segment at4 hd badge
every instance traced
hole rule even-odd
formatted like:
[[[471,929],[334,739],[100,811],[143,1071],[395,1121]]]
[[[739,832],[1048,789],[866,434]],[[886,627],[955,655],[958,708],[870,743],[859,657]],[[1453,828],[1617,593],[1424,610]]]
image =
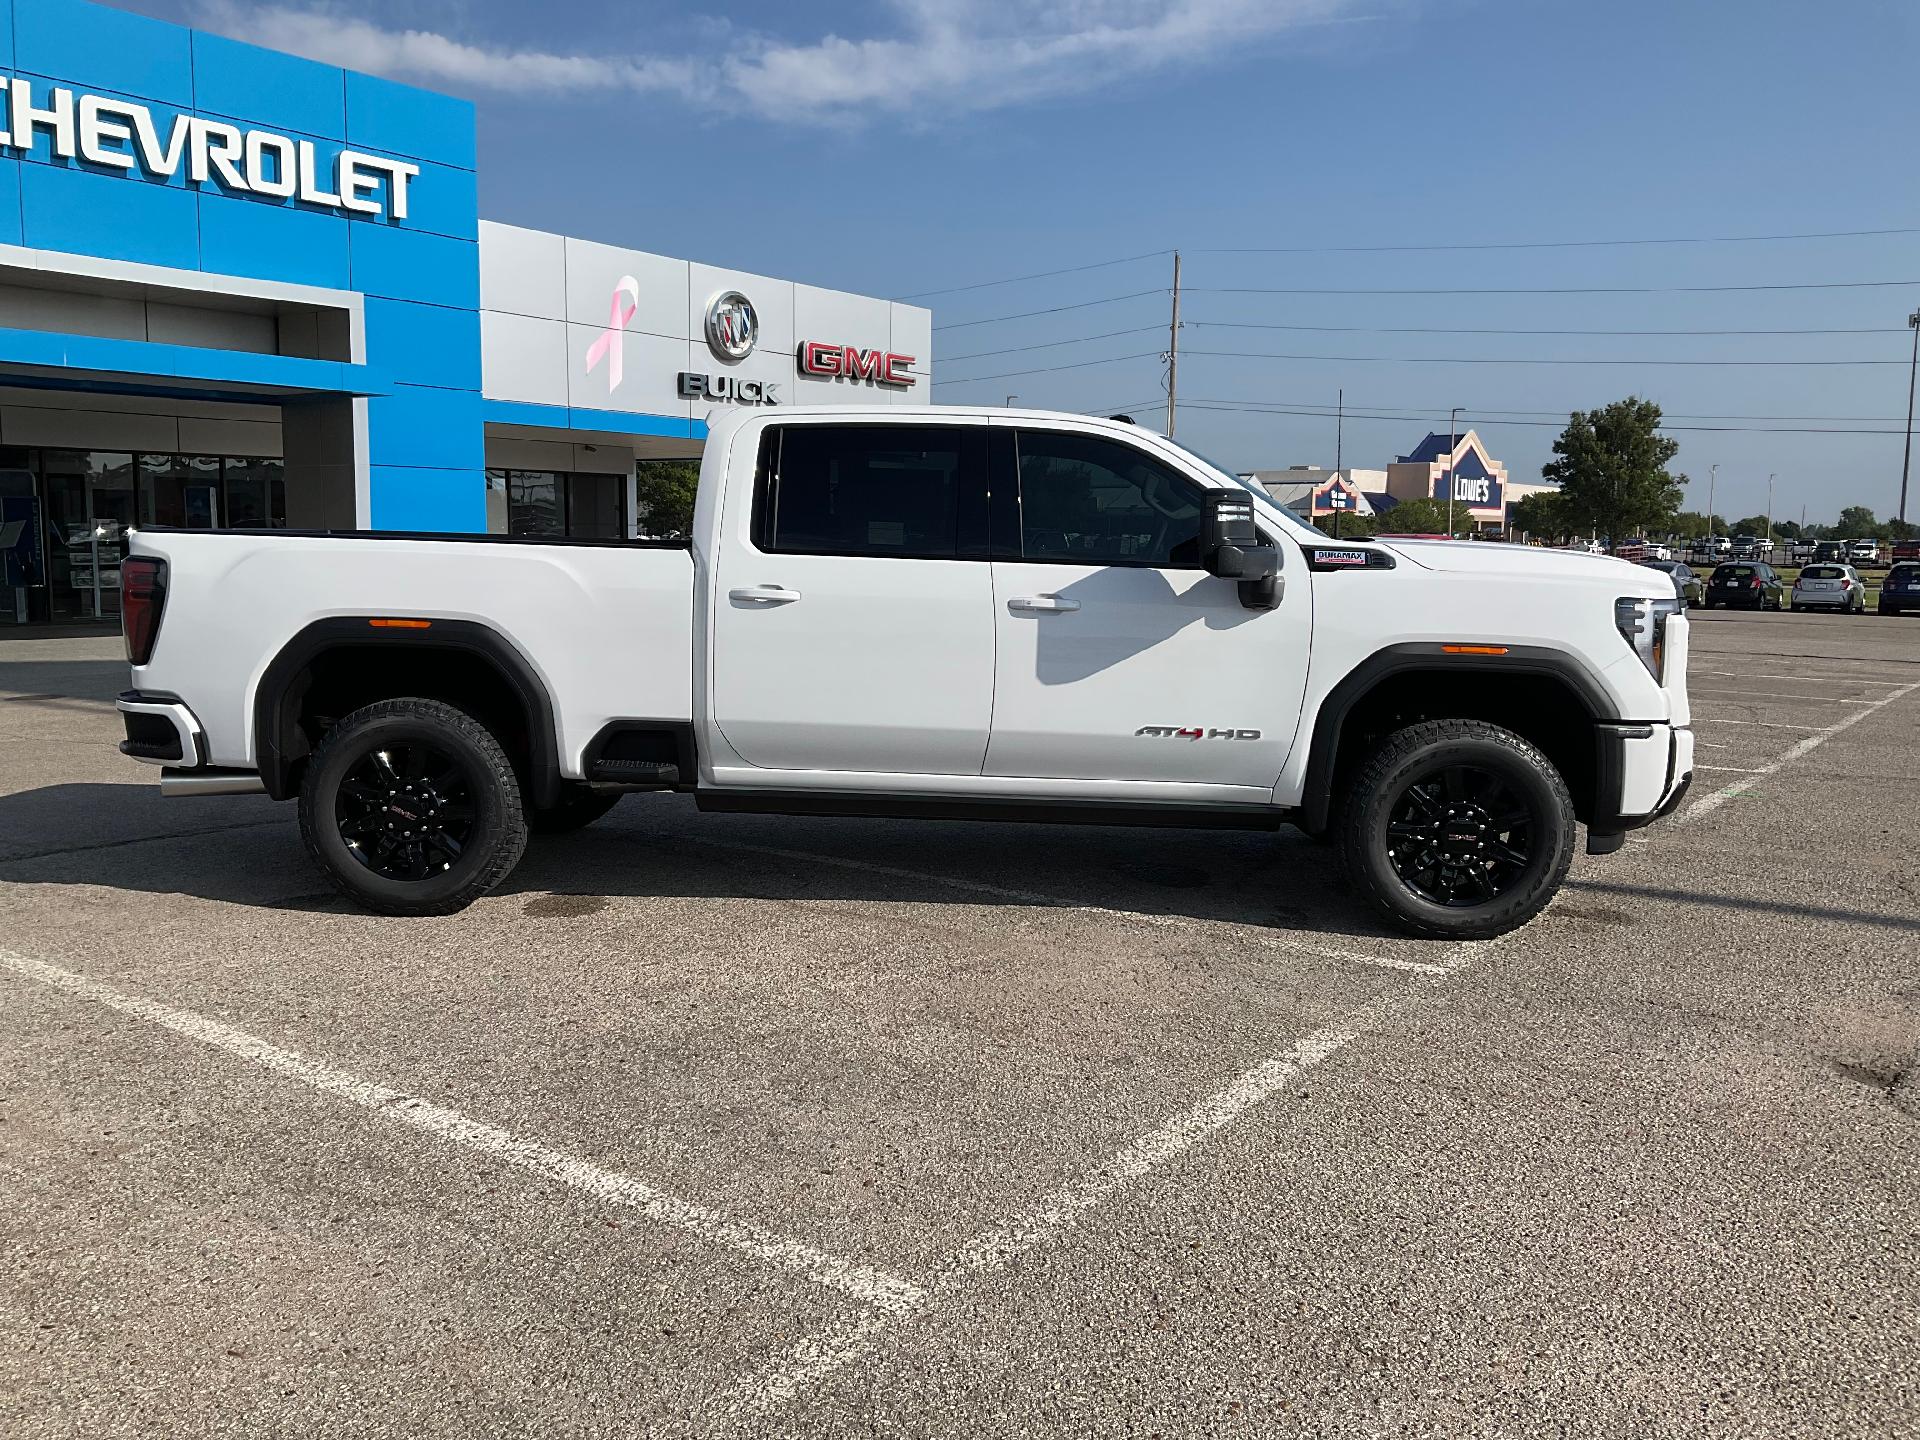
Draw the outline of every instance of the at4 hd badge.
[[[1136,737],[1173,738],[1195,741],[1204,739],[1259,740],[1262,732],[1256,729],[1237,729],[1161,726],[1142,726],[1135,732]]]

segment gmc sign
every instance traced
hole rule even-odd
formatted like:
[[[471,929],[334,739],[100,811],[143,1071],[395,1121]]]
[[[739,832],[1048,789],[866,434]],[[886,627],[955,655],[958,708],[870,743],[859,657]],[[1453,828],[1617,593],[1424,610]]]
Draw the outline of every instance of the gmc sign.
[[[805,340],[798,346],[797,363],[801,373],[825,377],[836,377],[882,385],[905,388],[916,384],[916,378],[908,371],[915,357],[904,354]]]

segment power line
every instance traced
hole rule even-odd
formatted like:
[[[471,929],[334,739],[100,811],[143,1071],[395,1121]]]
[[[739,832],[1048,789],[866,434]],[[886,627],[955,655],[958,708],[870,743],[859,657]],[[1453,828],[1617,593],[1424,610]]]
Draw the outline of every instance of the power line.
[[[935,379],[935,386],[968,383],[1041,374],[1053,373],[1146,358],[1159,358],[1166,352],[1152,351],[1011,372],[1000,372],[984,375]]]
[[[1820,422],[1901,425],[1904,417],[1785,414],[1733,414],[1678,412],[1665,411],[1663,419],[1780,421],[1789,420]],[[1395,418],[1437,419],[1447,416],[1450,407],[1407,402],[1375,406],[1359,405],[1348,401],[1343,407],[1346,413],[1375,412]],[[1215,399],[1211,403],[1250,407],[1273,406],[1309,413],[1323,413],[1330,419],[1337,409],[1317,401]],[[1562,424],[1576,407],[1547,410],[1510,410],[1485,407],[1461,407],[1461,413],[1481,417],[1511,417],[1548,418]],[[1109,410],[1144,407],[1156,400],[1133,406],[1107,406]]]
[[[1893,236],[1920,234],[1920,228],[1911,227],[1783,234],[1603,239],[1592,240],[1295,247],[1219,247],[1190,249],[1189,254],[1306,254],[1440,252],[1599,248],[1642,246],[1773,242],[1824,239]]]
[[[1660,429],[1688,433],[1831,434],[1862,435],[1892,435],[1905,433],[1897,429],[1824,428],[1726,425],[1721,426],[1669,425],[1663,420]],[[1183,401],[1183,405],[1206,410],[1321,419],[1332,418],[1332,411],[1298,409],[1266,404],[1198,399]],[[1362,422],[1431,424],[1436,420],[1433,415],[1349,414],[1348,419]],[[1493,423],[1540,428],[1564,428],[1565,421],[1511,419]],[[1472,417],[1476,412],[1463,408],[1460,413]]]
[[[1093,300],[1000,316],[944,324],[933,327],[936,332],[1059,313],[1165,294],[1164,287]]]
[[[1000,279],[920,292],[894,297],[899,300],[911,300],[960,293],[1105,268],[1163,257],[1170,254],[1171,250],[1159,250],[1143,254]]]
[[[1356,288],[1256,287],[1187,287],[1192,293],[1303,295],[1374,295],[1391,296],[1635,294],[1736,293],[1905,287],[1920,285],[1920,280],[1885,280],[1879,281],[1782,283],[1770,284],[1636,287],[1578,287]]]
[[[1617,365],[1695,367],[1831,367],[1905,364],[1903,359],[1813,359],[1809,360],[1741,359],[1648,359],[1568,357],[1529,358],[1517,357],[1436,357],[1304,354],[1188,349],[1187,354],[1219,357],[1254,358],[1337,363],[1384,363],[1485,365]]]
[[[1158,333],[1166,327],[1158,324],[1073,338],[985,352],[975,352],[966,355],[941,357],[941,364],[954,364],[969,360],[1091,342],[1104,339],[1147,333]]]
[[[1209,320],[1188,320],[1188,326],[1327,333],[1564,336],[1585,337],[1711,337],[1748,336],[1902,334],[1905,327],[1757,329],[1669,329],[1647,330],[1609,329],[1447,327],[1392,327],[1313,325],[1260,322],[1233,322]]]

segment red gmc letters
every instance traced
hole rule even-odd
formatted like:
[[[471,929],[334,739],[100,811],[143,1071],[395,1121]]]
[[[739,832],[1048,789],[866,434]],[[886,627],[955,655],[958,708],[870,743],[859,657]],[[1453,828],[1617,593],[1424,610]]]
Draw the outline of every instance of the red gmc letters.
[[[839,377],[904,388],[917,383],[910,369],[915,357],[904,354],[805,340],[799,345],[797,363],[802,373],[827,377]]]

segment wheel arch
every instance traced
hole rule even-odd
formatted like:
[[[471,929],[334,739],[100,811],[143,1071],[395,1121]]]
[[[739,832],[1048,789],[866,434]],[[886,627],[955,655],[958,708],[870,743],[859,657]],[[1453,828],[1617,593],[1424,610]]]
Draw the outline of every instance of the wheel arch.
[[[401,617],[361,615],[330,616],[308,624],[289,639],[263,671],[253,697],[255,762],[269,796],[285,800],[298,792],[299,772],[318,738],[308,732],[316,700],[350,707],[408,695],[460,704],[507,733],[500,735],[535,805],[556,804],[562,791],[556,711],[546,686],[524,655],[502,633],[480,622],[434,618],[417,627],[374,623]]]
[[[1608,751],[1601,728],[1615,720],[1608,690],[1576,655],[1549,647],[1502,646],[1499,654],[1450,653],[1440,642],[1407,642],[1386,647],[1356,665],[1330,690],[1315,714],[1301,804],[1299,827],[1316,836],[1327,831],[1341,780],[1354,768],[1368,736],[1402,702],[1413,706],[1404,723],[1423,718],[1480,718],[1504,725],[1540,746],[1562,771],[1583,821],[1595,812],[1597,792],[1605,778]],[[1500,701],[1525,703],[1526,714],[1501,709]]]

